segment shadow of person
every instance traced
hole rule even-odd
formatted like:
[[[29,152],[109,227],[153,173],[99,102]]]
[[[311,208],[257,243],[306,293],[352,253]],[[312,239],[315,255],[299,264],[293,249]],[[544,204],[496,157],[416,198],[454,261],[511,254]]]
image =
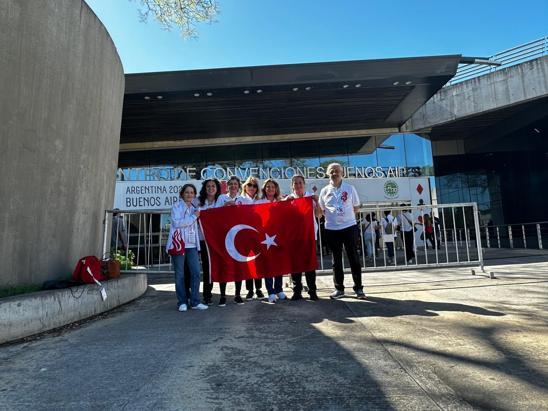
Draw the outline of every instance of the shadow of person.
[[[436,302],[415,300],[392,299],[373,296],[368,296],[367,300],[345,300],[349,307],[357,316],[378,317],[393,317],[413,315],[416,316],[439,316],[438,312],[460,312],[486,316],[503,316],[507,314],[490,310],[476,306],[457,303]]]

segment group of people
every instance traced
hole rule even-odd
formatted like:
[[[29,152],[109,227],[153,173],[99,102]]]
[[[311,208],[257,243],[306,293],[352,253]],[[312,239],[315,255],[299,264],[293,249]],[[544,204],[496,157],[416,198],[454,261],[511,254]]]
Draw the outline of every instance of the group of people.
[[[232,176],[227,183],[227,193],[221,193],[221,183],[215,178],[204,180],[199,194],[193,184],[185,184],[180,191],[180,200],[173,205],[171,212],[171,226],[166,250],[170,250],[174,231],[178,229],[185,244],[185,253],[181,255],[172,255],[172,262],[175,274],[175,283],[178,311],[185,311],[189,308],[205,311],[212,302],[212,293],[213,285],[209,280],[209,260],[202,230],[198,223],[201,211],[218,207],[236,206],[292,200],[303,197],[313,197],[316,236],[318,230],[316,219],[323,215],[325,219],[325,230],[327,243],[332,251],[334,291],[329,297],[336,299],[345,296],[344,278],[342,258],[343,248],[346,252],[351,269],[356,298],[366,299],[361,279],[361,267],[357,251],[359,232],[356,216],[360,203],[356,189],[343,180],[343,167],[337,163],[332,163],[327,168],[329,182],[320,192],[319,196],[307,191],[304,177],[296,174],[291,180],[291,193],[283,199],[278,182],[270,178],[264,181],[260,189],[258,179],[250,175],[242,185],[238,177]],[[264,279],[268,301],[274,303],[288,298],[283,290],[283,275]],[[266,298],[262,290],[262,278],[246,280],[246,300]],[[293,288],[292,300],[301,300],[303,290],[302,273],[291,273]],[[305,273],[310,300],[317,300],[316,271],[310,271]],[[242,282],[236,282],[234,302],[238,304],[245,304],[241,294]],[[219,306],[226,306],[226,283],[219,283],[220,295]],[[200,301],[200,262],[199,253],[201,254],[203,291],[203,302]]]

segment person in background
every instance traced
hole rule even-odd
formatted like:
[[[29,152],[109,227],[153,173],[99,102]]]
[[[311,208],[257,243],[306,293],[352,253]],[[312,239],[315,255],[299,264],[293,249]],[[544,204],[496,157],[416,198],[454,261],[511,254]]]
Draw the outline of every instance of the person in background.
[[[218,201],[221,194],[221,186],[219,181],[214,178],[210,178],[203,181],[198,198],[198,206],[201,211],[222,206],[222,201]],[[208,251],[203,232],[201,226],[199,232],[203,278],[203,292],[204,304],[208,305],[212,305],[212,292],[213,284],[210,280],[210,272]],[[221,287],[221,295],[218,306],[222,307],[226,306],[226,282],[225,287]]]
[[[375,255],[374,252],[375,243],[377,228],[377,222],[374,218],[374,213],[369,213],[365,215],[365,221],[363,224],[363,232],[364,242],[366,247],[367,257],[369,259],[373,259]]]
[[[436,242],[434,236],[434,224],[432,219],[429,214],[424,214],[424,240],[427,245],[427,241],[430,241],[432,249],[436,249]]]
[[[315,239],[317,239],[318,225],[317,219],[321,217],[322,213],[321,209],[318,203],[318,196],[304,190],[306,186],[304,176],[296,175],[291,178],[292,192],[284,200],[291,200],[306,197],[313,197],[314,213],[314,229]],[[310,300],[314,301],[318,300],[316,281],[316,270],[305,272],[305,276]],[[302,272],[291,273],[291,275],[293,286],[293,295],[291,299],[293,301],[302,299],[302,292],[303,288],[302,281]]]
[[[384,210],[384,216],[381,220],[383,231],[383,242],[386,246],[388,257],[387,264],[393,264],[394,252],[394,237],[397,225],[393,216],[392,215],[390,210]]]
[[[335,290],[329,297],[333,299],[345,297],[344,284],[344,275],[342,261],[342,252],[344,246],[350,265],[354,284],[353,288],[358,299],[366,299],[362,284],[361,267],[357,251],[357,246],[359,239],[359,231],[355,215],[359,208],[360,202],[355,187],[343,181],[343,167],[338,163],[330,163],[326,169],[330,179],[328,185],[322,188],[319,197],[319,204],[325,217],[325,229],[327,241],[332,252],[333,272]]]
[[[241,185],[240,179],[236,176],[233,176],[228,179],[227,186],[228,191],[226,194],[222,194],[219,198],[223,205],[224,206],[230,206],[239,205],[252,204],[252,200],[248,199],[247,197],[243,197],[240,193]],[[242,281],[235,281],[235,293],[234,302],[239,305],[245,304],[241,296]],[[220,283],[221,294],[223,295],[226,291],[226,283]]]
[[[121,249],[124,253],[128,248],[128,239],[126,226],[123,217],[118,213],[119,209],[114,209],[112,215],[112,220],[111,243],[111,248],[112,252],[116,252]]]
[[[405,253],[407,263],[411,263],[415,257],[414,246],[414,231],[413,216],[409,210],[404,210],[397,216],[397,222],[403,235]],[[404,204],[400,204],[400,206],[407,206]]]
[[[256,200],[255,204],[270,203],[280,201],[281,195],[279,184],[274,179],[268,178],[263,184],[261,191],[261,199]],[[275,303],[277,298],[280,300],[284,300],[287,298],[285,293],[283,291],[283,275],[273,277],[265,278],[265,285],[267,289],[269,303]]]
[[[191,184],[185,184],[181,189],[179,194],[182,201],[179,201],[174,204],[171,211],[171,223],[168,241],[166,245],[166,252],[172,248],[174,230],[180,230],[182,239],[185,245],[185,254],[172,256],[172,262],[175,274],[175,285],[178,304],[178,310],[182,312],[187,311],[188,297],[184,284],[184,266],[185,260],[187,260],[191,278],[190,285],[190,306],[192,309],[203,310],[208,309],[207,305],[201,304],[199,297],[200,271],[198,254],[200,246],[197,221],[200,215],[200,210],[193,204],[196,194],[196,188]]]
[[[248,204],[252,204],[256,202],[259,198],[259,184],[258,179],[253,176],[249,176],[244,183],[242,187],[242,191],[241,196],[247,200]],[[259,279],[250,279],[246,280],[246,287],[247,291],[246,300],[251,301],[254,296],[253,289],[253,285],[255,285],[255,294],[258,299],[263,299],[265,294],[261,291],[262,285],[262,279],[258,278]]]

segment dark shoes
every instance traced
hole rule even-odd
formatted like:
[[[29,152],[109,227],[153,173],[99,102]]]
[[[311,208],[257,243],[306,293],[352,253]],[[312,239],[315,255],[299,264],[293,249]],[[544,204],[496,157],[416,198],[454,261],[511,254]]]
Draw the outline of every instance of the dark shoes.
[[[311,301],[315,301],[319,300],[319,298],[316,292],[317,291],[309,291],[309,298]]]
[[[226,298],[225,296],[221,296],[218,304],[219,307],[222,307],[226,306]]]
[[[204,305],[210,306],[213,305],[212,299],[210,298],[204,298]]]
[[[247,295],[246,296],[246,300],[249,301],[253,300],[254,293],[252,292],[254,291],[248,291]]]
[[[260,290],[256,290],[256,295],[258,299],[263,299],[265,297],[262,291],[259,289]]]
[[[239,305],[243,305],[244,303],[244,302],[241,296],[239,295],[237,295],[236,297],[235,295],[234,302]]]
[[[291,301],[297,301],[302,299],[302,294],[299,292],[294,292],[292,298],[291,296]]]

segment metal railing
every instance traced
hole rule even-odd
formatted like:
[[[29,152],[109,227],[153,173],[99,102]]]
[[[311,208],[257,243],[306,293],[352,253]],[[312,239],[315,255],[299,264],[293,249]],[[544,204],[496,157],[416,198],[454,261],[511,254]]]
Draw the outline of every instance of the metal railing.
[[[518,224],[502,225],[486,225],[482,227],[481,231],[482,246],[486,248],[511,248],[534,249],[543,250],[548,244],[548,221]]]
[[[499,66],[487,66],[483,64],[463,64],[459,65],[456,74],[445,86],[449,86],[477,77],[531,60],[548,55],[548,36],[536,40],[509,49],[490,56],[488,59],[502,64]]]
[[[476,203],[460,203],[456,204],[420,206],[362,207],[358,213],[359,240],[357,246],[362,270],[396,270],[448,266],[476,265],[483,269],[482,234],[479,223],[479,216]],[[126,257],[121,269],[126,270],[130,269],[161,273],[172,272],[170,256],[165,252],[169,231],[167,221],[171,210],[145,211],[138,212],[115,210],[105,210],[103,253],[120,253]],[[318,273],[331,273],[332,263],[323,223],[320,219],[317,245]],[[114,239],[119,238],[120,231],[124,231],[128,240],[127,248]],[[123,224],[113,223],[113,212],[122,215]],[[393,220],[392,229],[387,229],[385,222]],[[349,267],[346,255],[343,261],[343,269]],[[392,217],[384,218],[385,211],[389,211]],[[403,210],[408,211],[404,217]]]

